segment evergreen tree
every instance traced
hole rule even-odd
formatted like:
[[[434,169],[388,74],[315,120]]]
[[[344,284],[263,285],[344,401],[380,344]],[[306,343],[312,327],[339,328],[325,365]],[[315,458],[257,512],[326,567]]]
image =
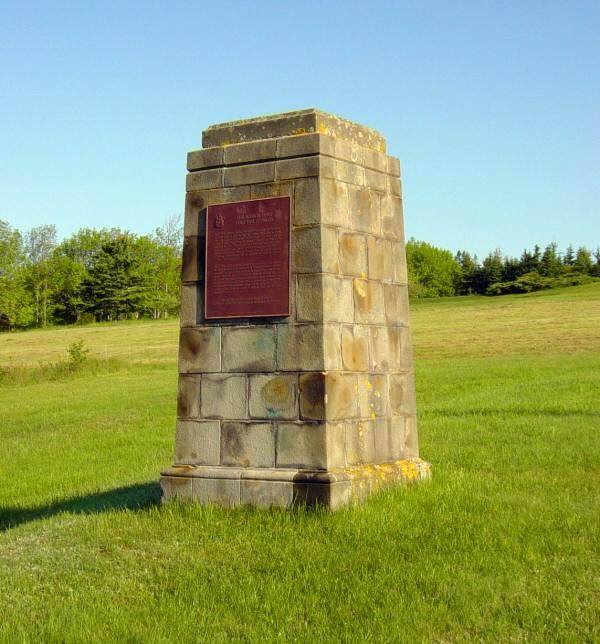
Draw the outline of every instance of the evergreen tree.
[[[573,264],[575,271],[585,274],[592,274],[593,264],[590,251],[584,247],[579,247],[576,254],[575,260]]]
[[[556,277],[562,272],[562,264],[557,249],[557,243],[552,243],[547,245],[542,256],[539,270],[540,274],[546,277]]]
[[[458,251],[455,258],[461,269],[461,276],[459,284],[458,283],[457,293],[463,295],[471,294],[476,292],[476,278],[478,267],[476,256],[472,257],[468,251]]]
[[[480,284],[480,292],[485,292],[491,285],[502,281],[503,267],[503,259],[500,249],[496,249],[485,258],[482,265]]]
[[[575,261],[575,256],[573,246],[570,244],[567,248],[564,255],[563,260],[563,265],[569,267],[574,265]]]

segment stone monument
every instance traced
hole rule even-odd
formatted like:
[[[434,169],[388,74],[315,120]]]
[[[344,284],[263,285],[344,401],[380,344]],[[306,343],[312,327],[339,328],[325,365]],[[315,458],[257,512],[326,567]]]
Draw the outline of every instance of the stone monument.
[[[419,459],[409,315],[399,159],[386,155],[386,140],[375,130],[311,109],[210,126],[202,135],[202,149],[188,153],[183,259],[178,402],[174,465],[162,473],[163,500],[181,499],[227,506],[242,504],[289,507],[298,502],[336,508],[385,485],[429,477],[430,465]]]

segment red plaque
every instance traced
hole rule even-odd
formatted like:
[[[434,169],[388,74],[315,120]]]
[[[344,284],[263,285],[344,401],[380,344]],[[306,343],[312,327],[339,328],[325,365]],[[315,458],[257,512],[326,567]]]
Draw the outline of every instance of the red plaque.
[[[218,318],[284,316],[290,315],[290,219],[291,197],[277,197],[216,205],[207,207],[206,226],[205,317],[209,319]]]

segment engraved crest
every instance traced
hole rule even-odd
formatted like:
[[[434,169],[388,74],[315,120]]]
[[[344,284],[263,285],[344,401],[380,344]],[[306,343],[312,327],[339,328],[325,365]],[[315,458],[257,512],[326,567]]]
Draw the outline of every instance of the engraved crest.
[[[225,224],[225,219],[223,215],[224,214],[218,213],[215,218],[214,223],[215,228],[222,228]]]

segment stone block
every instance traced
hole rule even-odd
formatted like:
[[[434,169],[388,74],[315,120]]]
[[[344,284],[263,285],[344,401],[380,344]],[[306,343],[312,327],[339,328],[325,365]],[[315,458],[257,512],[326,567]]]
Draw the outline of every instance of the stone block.
[[[412,339],[411,335],[410,328],[406,326],[400,329],[401,335],[401,344],[400,367],[402,369],[412,369]]]
[[[212,421],[178,420],[176,427],[175,452],[175,465],[218,465],[220,460],[220,431],[218,422]]]
[[[192,478],[192,491],[194,500],[204,505],[211,504],[231,508],[239,505],[241,501],[241,490],[240,479],[212,478]]]
[[[357,376],[358,388],[358,392],[359,414],[361,418],[369,419],[373,420],[380,417],[385,416],[388,412],[388,392],[386,376],[381,374],[360,374]]]
[[[339,233],[339,253],[340,271],[343,275],[367,278],[367,261],[366,240],[364,235],[355,233]]]
[[[203,237],[200,244],[198,236],[185,236],[183,242],[182,265],[182,271],[181,273],[183,282],[194,282],[203,278],[204,272],[204,248]]]
[[[283,371],[311,371],[324,369],[323,336],[323,326],[308,325],[279,325],[277,341],[277,369]]]
[[[323,369],[328,370],[342,370],[341,335],[340,324],[328,324],[323,326],[323,348],[324,364]]]
[[[373,237],[369,236],[367,241],[368,255],[368,275],[369,279],[393,281],[395,275],[392,248],[390,241],[379,237]]]
[[[371,336],[371,351],[373,371],[384,372],[405,368],[409,368],[409,364],[402,365],[402,333],[403,329],[400,327],[373,326],[370,328]]]
[[[224,153],[224,148],[220,147],[203,149],[190,151],[187,156],[187,171],[194,171],[221,166],[223,165]]]
[[[349,189],[347,185],[341,182],[328,178],[320,178],[319,185],[320,221],[324,224],[345,228],[349,227]]]
[[[182,374],[179,376],[177,406],[177,415],[179,419],[199,418],[200,414],[200,391],[201,375],[192,375]]]
[[[186,327],[195,326],[203,322],[203,309],[201,311],[202,299],[197,296],[203,293],[203,284],[199,283],[184,285],[181,288],[180,321],[180,327]]]
[[[365,169],[361,166],[357,164],[339,159],[335,160],[335,178],[343,182],[357,186],[365,186]]]
[[[192,500],[192,486],[190,478],[177,477],[161,476],[160,481],[163,497],[163,502],[170,501],[175,501],[186,502]]]
[[[298,389],[297,376],[284,374],[266,375],[261,374],[249,376],[249,403],[250,417],[260,419],[298,419]]]
[[[223,186],[233,186],[248,185],[258,183],[275,182],[275,162],[262,162],[245,165],[228,167],[224,168]]]
[[[387,190],[390,194],[395,196],[402,197],[402,184],[399,178],[388,175],[387,178]]]
[[[386,161],[387,159],[387,173],[396,177],[399,177],[401,173],[400,161],[398,158],[391,156],[387,156]]]
[[[382,233],[386,238],[404,241],[403,203],[400,197],[392,195],[386,195],[381,198],[381,219]]]
[[[222,168],[218,168],[188,173],[186,180],[186,189],[188,192],[218,188],[224,186],[224,171]]]
[[[311,133],[279,138],[278,142],[277,157],[283,159],[293,157],[297,157],[320,154],[331,156],[336,156],[337,139],[318,133]]]
[[[386,146],[385,139],[380,133],[373,129],[312,108],[291,112],[235,121],[213,125],[204,131],[202,135],[203,148],[228,145],[255,140],[276,138],[294,135],[303,135],[317,132],[338,140],[345,140],[380,151],[385,152]]]
[[[349,207],[349,226],[352,230],[379,235],[381,226],[380,217],[380,195],[376,192],[366,188],[349,187],[348,191]]]
[[[386,155],[378,151],[367,148],[363,148],[363,165],[367,168],[374,170],[380,173],[387,173],[387,159]]]
[[[396,455],[397,450],[399,441],[394,441],[398,436],[394,433],[391,420],[387,418],[380,418],[374,421],[375,463],[387,463],[392,462],[400,458],[401,452]]]
[[[327,420],[334,420],[350,418],[356,418],[358,413],[357,398],[357,381],[356,374],[335,372],[327,372],[325,379],[325,388],[326,392],[325,407],[325,415]]]
[[[376,281],[368,280],[354,279],[354,296],[355,318],[356,323],[363,324],[383,324],[385,321],[385,315],[382,283]]]
[[[270,423],[252,423],[222,422],[221,431],[221,465],[245,467],[275,467],[275,436],[274,429]]]
[[[354,325],[352,326],[343,326],[341,333],[341,344],[342,368],[347,371],[368,371],[370,367],[369,348],[369,328],[365,326]]]
[[[405,454],[406,430],[406,417],[393,417],[388,420],[388,436],[387,449],[392,461],[403,459]]]
[[[292,482],[284,481],[241,479],[241,500],[242,504],[262,508],[278,507],[287,508],[292,507],[294,499],[294,485]]]
[[[315,420],[325,420],[325,397],[326,391],[325,374],[321,372],[307,372],[299,375],[299,394],[300,416],[302,419]]]
[[[322,322],[323,318],[323,274],[298,274],[296,277],[296,317],[299,322]]]
[[[275,369],[275,327],[271,326],[257,327],[224,328],[222,342],[223,364],[223,371],[237,372],[241,371],[252,372],[271,371]]]
[[[270,140],[260,140],[234,145],[229,145],[224,148],[224,164],[228,166],[238,164],[246,164],[266,160],[274,160],[276,156],[277,141],[272,139]]]
[[[372,463],[375,461],[375,442],[374,421],[354,421],[345,423],[346,437],[345,443],[346,447],[346,459],[347,465],[356,465]]]
[[[236,419],[242,419],[247,417],[247,384],[245,375],[215,374],[202,376],[201,391],[201,410],[203,418]]]
[[[408,284],[407,267],[405,246],[404,242],[391,242],[393,251],[394,279],[397,283]]]
[[[381,172],[376,171],[369,169],[365,169],[365,186],[373,190],[381,192],[385,192],[387,188],[387,175]]]
[[[286,159],[277,161],[276,166],[276,177],[278,181],[315,176],[319,175],[323,164],[323,160],[319,155],[315,156],[300,157],[292,159]]]
[[[250,199],[250,186],[237,186],[239,187],[221,188],[210,190],[200,190],[186,193],[185,209],[184,232],[184,236],[192,236],[196,235],[202,237],[205,235],[205,208],[210,205],[216,205],[222,203],[241,201]]]
[[[414,403],[414,393],[410,390],[409,373],[402,373],[400,374],[391,374],[388,376],[389,380],[389,402],[391,415],[396,416],[401,416],[415,412]]]
[[[327,444],[325,423],[279,423],[277,431],[277,453],[276,463],[277,467],[308,469],[327,469]]]
[[[221,368],[221,356],[220,345],[221,329],[217,327],[204,327],[200,328],[182,328],[180,332],[179,353],[179,369],[181,373],[218,372]]]
[[[345,430],[346,420],[339,422],[326,422],[327,468],[339,468],[344,467],[346,463],[345,458]]]
[[[286,196],[294,197],[294,181],[277,181],[279,182],[257,184],[251,186],[251,198],[253,199]]]
[[[385,308],[385,317],[388,324],[407,324],[409,315],[408,288],[406,285],[394,284],[383,284],[383,288]]]
[[[343,278],[328,274],[323,274],[322,279],[322,319],[326,322],[354,322],[354,308],[352,279]]]
[[[297,226],[304,225],[318,224],[321,220],[321,208],[319,179],[314,176],[309,178],[298,179],[293,183],[295,184],[294,201],[294,211],[293,224]]]

